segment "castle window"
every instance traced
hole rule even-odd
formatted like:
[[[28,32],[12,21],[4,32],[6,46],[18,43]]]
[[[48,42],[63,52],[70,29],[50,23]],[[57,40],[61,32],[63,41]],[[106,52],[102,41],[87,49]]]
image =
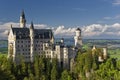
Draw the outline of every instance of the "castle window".
[[[23,43],[23,41],[20,42]]]
[[[20,51],[20,49],[16,50],[19,51]]]
[[[19,44],[19,41],[18,42]]]
[[[21,39],[21,36],[18,37]]]

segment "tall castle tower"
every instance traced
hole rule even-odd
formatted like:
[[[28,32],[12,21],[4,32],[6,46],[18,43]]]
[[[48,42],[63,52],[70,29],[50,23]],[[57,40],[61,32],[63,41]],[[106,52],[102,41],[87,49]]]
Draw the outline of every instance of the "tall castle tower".
[[[65,68],[69,69],[69,60],[68,49],[69,48],[65,47],[63,49],[63,68]]]
[[[77,28],[76,31],[76,35],[74,37],[75,43],[75,47],[79,48],[80,47],[82,46],[82,40],[81,33],[81,29]]]
[[[20,26],[21,28],[25,28],[26,26],[26,21],[24,11],[22,11],[20,18]]]
[[[34,27],[32,22],[31,21],[30,32],[30,41],[31,39],[30,48],[30,57],[32,63],[34,60]]]

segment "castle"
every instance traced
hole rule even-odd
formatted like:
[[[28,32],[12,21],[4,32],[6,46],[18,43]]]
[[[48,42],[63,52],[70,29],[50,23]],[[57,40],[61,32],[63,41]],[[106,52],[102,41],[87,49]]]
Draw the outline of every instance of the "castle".
[[[30,28],[26,27],[26,21],[24,11],[23,11],[20,17],[20,26],[19,28],[13,27],[12,28],[12,24],[10,30],[10,31],[8,35],[8,58],[12,58],[13,61],[17,63],[19,63],[21,58],[20,59],[21,55],[23,57],[25,62],[33,62],[36,55],[40,56],[44,55],[47,58],[51,58],[49,59],[56,58],[57,58],[58,62],[60,67],[69,68],[71,58],[72,59],[74,59],[77,53],[78,48],[81,46],[82,46],[82,42],[81,31],[78,27],[76,30],[76,34],[74,38],[75,42],[75,47],[67,46],[65,45],[63,37],[60,42],[55,43],[54,41],[54,37],[53,33],[51,29],[35,29],[33,23],[31,22]]]
[[[51,29],[35,29],[33,24],[32,21],[30,27],[26,27],[26,21],[24,11],[23,11],[20,17],[20,26],[19,28],[15,27],[12,27],[12,24],[8,35],[8,58],[12,58],[13,62],[18,63],[18,65],[21,60],[21,56],[23,60],[24,59],[25,62],[33,62],[36,55],[39,56],[39,57],[44,55],[46,58],[50,58],[52,60],[54,58],[56,58],[58,62],[58,66],[61,67],[69,69],[72,67],[73,67],[75,57],[76,57],[79,48],[80,49],[82,45],[81,29],[79,28],[76,29],[74,39],[75,43],[74,46],[66,46],[64,42],[64,40],[62,37],[61,41],[55,43],[54,41],[54,37],[53,33]],[[103,62],[107,57],[107,52],[106,48],[102,48],[102,51],[98,57],[98,61]],[[92,50],[92,54],[95,54],[96,49],[95,45]]]

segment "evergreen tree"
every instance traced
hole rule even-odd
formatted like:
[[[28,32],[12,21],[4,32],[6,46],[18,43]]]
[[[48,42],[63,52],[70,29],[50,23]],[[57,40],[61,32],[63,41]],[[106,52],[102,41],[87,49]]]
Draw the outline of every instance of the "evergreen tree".
[[[40,68],[39,64],[38,57],[35,57],[34,66],[35,79],[38,80],[39,80],[40,76],[40,73],[39,66]]]
[[[57,67],[57,60],[55,59],[52,60],[52,65],[51,76],[51,80],[57,80],[58,76]]]
[[[66,70],[65,69],[62,73],[61,78],[61,80],[72,80],[72,78],[68,71]]]

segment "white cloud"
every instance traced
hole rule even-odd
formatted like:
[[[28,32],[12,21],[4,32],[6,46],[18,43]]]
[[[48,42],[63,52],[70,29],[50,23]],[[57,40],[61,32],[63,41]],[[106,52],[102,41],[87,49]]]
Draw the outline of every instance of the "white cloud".
[[[44,24],[34,24],[35,29],[41,29],[48,28],[48,26]]]
[[[80,27],[82,30],[82,37],[85,38],[110,38],[108,39],[113,38],[117,38],[117,40],[120,36],[120,23],[114,23],[116,24],[109,25],[105,24],[107,25],[96,24],[88,25],[89,26],[84,26]],[[72,38],[75,34],[75,31],[77,27],[69,28],[65,28],[64,26],[60,26],[55,29],[54,30],[55,37],[56,36],[62,37],[60,36],[65,37],[68,36],[66,37],[71,37],[72,35]]]
[[[120,0],[112,0],[114,1],[113,4],[116,5],[120,5]]]
[[[120,19],[120,14],[117,15],[112,17],[105,17],[102,19],[107,20],[115,20]]]
[[[111,19],[111,17],[104,17],[103,19],[107,20]]]
[[[120,19],[120,13],[119,15],[117,15],[113,18],[116,19]]]
[[[85,38],[119,38],[120,40],[119,36],[120,38],[120,23],[115,23],[111,25],[109,25],[93,24],[86,26],[80,26],[82,27],[78,26],[76,27],[76,26],[70,28],[66,28],[66,27],[62,25],[63,26],[53,27],[49,27],[48,25],[42,24],[34,24],[34,27],[38,29],[41,28],[39,29],[44,28],[51,28],[53,30],[55,37],[72,37],[72,39],[75,34],[75,32],[76,28],[78,27],[82,29],[82,37]],[[0,39],[7,39],[7,34],[10,28],[11,23],[13,26],[14,27],[19,27],[19,23],[9,22],[7,23],[3,23],[5,24],[1,23],[0,26]],[[30,24],[27,24],[27,26],[30,26]]]
[[[83,30],[83,36],[87,38],[87,37],[92,38],[119,38],[120,36],[120,23],[116,23],[112,25],[106,25],[94,24],[87,26],[86,26],[82,28]]]
[[[79,11],[87,11],[87,9],[81,8],[72,8],[72,10]]]
[[[73,36],[76,29],[77,28],[66,28],[63,26],[58,26],[57,28],[53,30],[55,35],[55,36],[68,37]]]

